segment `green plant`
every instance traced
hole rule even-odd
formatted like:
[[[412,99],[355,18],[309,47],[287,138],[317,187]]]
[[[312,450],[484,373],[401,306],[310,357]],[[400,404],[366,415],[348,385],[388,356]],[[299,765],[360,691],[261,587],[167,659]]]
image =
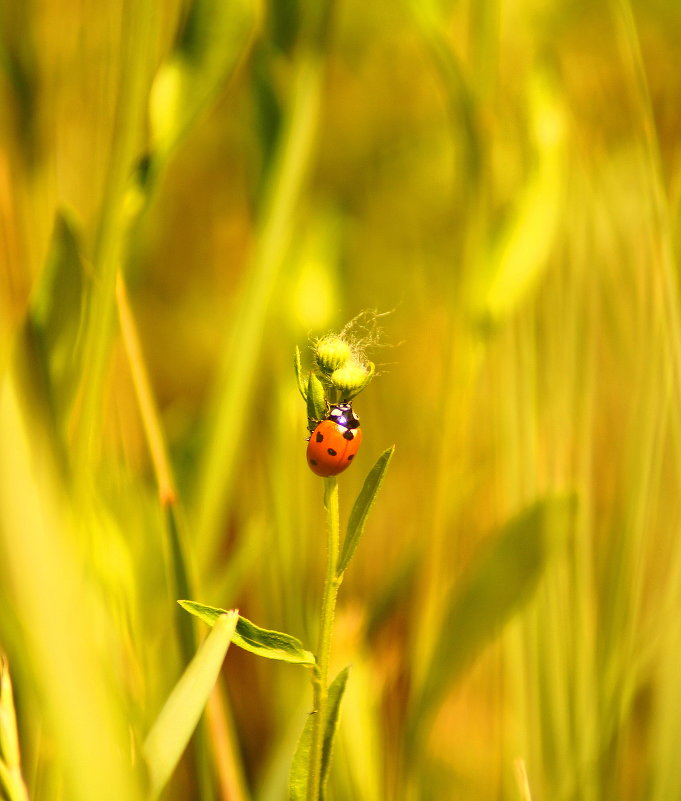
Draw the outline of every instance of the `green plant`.
[[[338,481],[336,475],[323,477],[323,500],[326,518],[327,552],[326,572],[320,610],[319,634],[316,654],[307,651],[298,640],[285,633],[261,629],[243,617],[239,617],[232,640],[239,647],[266,658],[302,665],[311,671],[313,707],[300,738],[292,763],[289,780],[289,801],[318,801],[324,797],[331,761],[332,744],[338,723],[339,710],[349,673],[349,667],[345,668],[329,683],[329,667],[337,597],[345,572],[356,549],[394,451],[394,445],[382,453],[368,474],[352,508],[345,535],[341,543]],[[323,337],[315,343],[315,369],[310,371],[306,383],[303,379],[300,354],[296,348],[295,367],[299,387],[306,404],[311,425],[324,417],[329,404],[350,400],[358,395],[368,384],[375,371],[374,365],[363,359],[360,346],[348,343],[348,338],[343,334]],[[224,614],[225,610],[182,599],[180,605],[212,626]]]

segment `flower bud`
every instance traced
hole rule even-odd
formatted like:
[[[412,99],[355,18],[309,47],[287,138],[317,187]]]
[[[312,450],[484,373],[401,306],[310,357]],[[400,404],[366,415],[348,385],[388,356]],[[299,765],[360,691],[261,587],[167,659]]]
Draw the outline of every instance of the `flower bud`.
[[[362,391],[370,381],[374,373],[375,367],[372,362],[365,365],[353,360],[336,369],[330,376],[330,382],[340,393],[342,398],[346,400],[350,400]]]
[[[316,363],[322,373],[329,375],[343,366],[351,359],[352,354],[351,349],[347,342],[337,335],[332,334],[324,337],[317,342],[314,350]]]

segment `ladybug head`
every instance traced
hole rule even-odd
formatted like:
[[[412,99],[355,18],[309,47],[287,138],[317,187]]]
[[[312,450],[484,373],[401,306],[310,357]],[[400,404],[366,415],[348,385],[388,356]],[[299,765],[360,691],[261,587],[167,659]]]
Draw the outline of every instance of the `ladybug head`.
[[[359,427],[360,423],[359,418],[352,408],[351,403],[339,403],[331,406],[327,420],[328,419],[348,429],[354,429]]]

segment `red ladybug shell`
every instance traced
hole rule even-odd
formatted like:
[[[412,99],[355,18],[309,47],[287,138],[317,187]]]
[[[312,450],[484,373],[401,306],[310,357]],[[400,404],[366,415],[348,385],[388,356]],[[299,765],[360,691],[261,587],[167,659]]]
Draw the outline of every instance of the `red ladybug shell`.
[[[362,437],[362,432],[359,426],[359,420],[351,408],[350,404],[340,404],[332,407],[328,418],[320,422],[313,431],[310,437],[307,448],[307,459],[310,469],[318,476],[326,477],[338,475],[350,465],[359,448]]]

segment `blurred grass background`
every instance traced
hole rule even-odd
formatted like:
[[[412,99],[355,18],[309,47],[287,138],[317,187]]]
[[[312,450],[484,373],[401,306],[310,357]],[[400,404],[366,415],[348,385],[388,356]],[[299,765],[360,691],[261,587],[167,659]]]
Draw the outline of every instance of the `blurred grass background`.
[[[340,479],[344,514],[372,463],[394,441],[397,453],[340,596],[334,663],[353,665],[328,793],[332,799],[530,799],[552,799],[677,801],[681,790],[676,748],[681,731],[680,617],[681,339],[678,285],[681,9],[676,2],[356,2],[157,0],[32,0],[0,6],[0,369],[0,644],[13,674],[24,776],[34,800],[143,798],[139,746],[203,630],[190,631],[174,601],[182,591],[313,643],[325,560],[320,482],[304,464],[306,421],[292,369],[292,350],[370,307],[382,311],[383,346],[370,354],[382,373],[356,403],[365,435],[356,466]],[[167,799],[284,799],[289,762],[311,701],[305,672],[231,649],[202,736],[167,791]],[[576,499],[569,530],[531,512],[559,495]]]

